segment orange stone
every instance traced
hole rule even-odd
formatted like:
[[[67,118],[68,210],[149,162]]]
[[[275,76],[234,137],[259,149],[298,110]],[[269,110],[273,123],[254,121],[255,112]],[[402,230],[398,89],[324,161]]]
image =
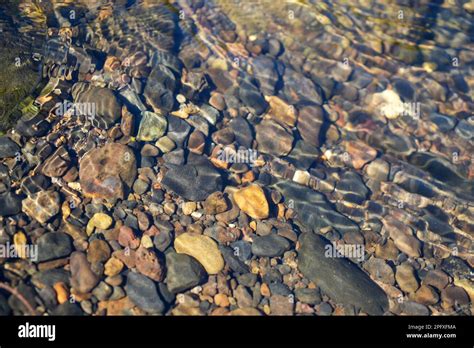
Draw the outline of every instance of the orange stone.
[[[56,282],[53,287],[56,292],[57,296],[57,300],[59,304],[62,304],[69,300],[69,292],[66,286],[63,282]]]

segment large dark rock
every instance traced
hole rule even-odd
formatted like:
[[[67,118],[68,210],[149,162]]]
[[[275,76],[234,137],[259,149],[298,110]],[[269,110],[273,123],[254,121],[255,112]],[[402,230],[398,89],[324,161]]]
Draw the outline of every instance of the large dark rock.
[[[73,250],[72,241],[70,236],[65,233],[59,232],[50,232],[46,233],[39,238],[37,242],[38,250],[38,257],[37,261],[41,262],[69,256]]]
[[[254,255],[268,257],[273,257],[280,256],[286,251],[290,248],[290,243],[284,238],[273,233],[266,236],[255,236],[253,239],[252,248],[252,252]]]
[[[243,117],[237,117],[232,119],[229,123],[229,125],[235,136],[235,138],[240,145],[245,147],[250,148],[252,144],[253,138],[252,130],[249,123]]]
[[[21,210],[22,206],[20,197],[19,197],[14,193],[10,191],[9,191],[1,195],[0,196],[0,216],[8,216],[18,214]]]
[[[168,290],[173,293],[177,293],[185,291],[194,287],[204,282],[207,278],[207,273],[198,261],[191,257],[185,254],[180,254],[172,252],[166,253],[167,275],[166,281]]]
[[[176,88],[176,78],[171,70],[165,66],[157,63],[153,68],[148,78],[146,86],[144,91],[144,95],[150,105],[156,110],[161,110],[165,112],[171,111],[174,105],[174,98],[173,93]]]
[[[176,193],[177,194],[188,200],[195,201],[203,201],[213,192],[222,190],[222,179],[220,174],[211,164],[198,164],[194,165],[190,164],[183,165],[172,167],[165,175],[161,183],[166,189]]]
[[[9,138],[5,136],[1,136],[3,137],[0,137],[0,158],[2,158],[15,157],[18,153],[19,155],[20,150],[19,146]]]
[[[370,315],[381,315],[388,310],[388,300],[384,291],[365,273],[357,266],[346,258],[326,257],[326,251],[328,247],[333,247],[327,240],[320,236],[313,233],[304,233],[299,239],[301,247],[298,253],[298,267],[304,276],[315,283],[327,294],[335,301],[341,303],[349,303],[359,308]]]
[[[92,106],[96,109],[86,110],[85,106],[82,110],[75,110],[75,114],[81,114],[87,118],[94,126],[103,129],[108,129],[119,120],[121,116],[122,105],[112,89],[97,87],[85,82],[77,82],[72,88],[71,94],[72,94],[75,103],[82,103],[80,104],[75,104],[76,108],[78,105],[87,106]],[[65,113],[73,106],[71,105],[63,104],[60,109],[60,113]]]
[[[264,113],[268,106],[268,104],[265,100],[264,97],[252,80],[248,78],[242,78],[239,82],[239,97],[244,104],[253,112],[258,115]]]
[[[133,303],[141,309],[149,313],[156,313],[160,314],[164,311],[165,307],[160,295],[154,282],[150,279],[143,275],[137,273],[129,272],[127,279],[127,283],[125,288],[128,296]]]
[[[219,250],[220,250],[224,258],[225,262],[229,267],[231,270],[235,272],[240,274],[244,274],[249,272],[249,268],[248,267],[238,256],[234,249],[232,249],[228,247],[223,246],[219,246]]]

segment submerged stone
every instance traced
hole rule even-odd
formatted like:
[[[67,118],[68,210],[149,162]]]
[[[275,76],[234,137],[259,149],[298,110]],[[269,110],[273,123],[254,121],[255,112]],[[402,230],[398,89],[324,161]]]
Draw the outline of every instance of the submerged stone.
[[[158,139],[164,135],[166,131],[167,126],[167,122],[166,118],[156,113],[145,111],[142,114],[142,120],[141,120],[137,136],[137,140],[144,141],[154,141]]]
[[[298,267],[305,277],[317,284],[326,294],[335,301],[341,303],[349,303],[359,308],[363,311],[371,315],[383,315],[388,309],[388,300],[384,291],[365,273],[357,266],[346,258],[341,258],[327,257],[326,252],[327,248],[334,247],[322,237],[312,233],[304,233],[300,238],[301,247],[298,253]]]
[[[179,195],[188,200],[195,201],[203,201],[213,192],[222,190],[222,179],[220,174],[211,164],[200,164],[196,165],[188,164],[183,165],[174,166],[167,171],[161,183],[165,188]]]
[[[307,227],[312,229],[317,232],[323,228],[330,227],[334,228],[343,234],[347,232],[358,232],[359,228],[357,224],[343,215],[336,211],[323,195],[307,187],[291,182],[282,180],[273,185],[282,194],[285,199],[285,204],[293,209],[297,214],[297,219]]]

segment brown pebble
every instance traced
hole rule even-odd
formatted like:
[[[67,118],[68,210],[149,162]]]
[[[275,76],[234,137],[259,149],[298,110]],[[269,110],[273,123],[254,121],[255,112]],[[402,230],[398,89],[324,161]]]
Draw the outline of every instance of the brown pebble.
[[[120,229],[118,239],[119,244],[124,247],[128,247],[132,249],[136,249],[138,248],[140,244],[140,240],[135,234],[131,228],[127,226],[121,226]]]
[[[209,104],[215,108],[220,111],[223,111],[226,107],[225,99],[221,93],[213,93],[211,96],[210,100],[209,98]]]
[[[109,246],[107,242],[99,239],[94,239],[89,245],[89,247],[87,251],[87,257],[88,261],[92,263],[103,262],[107,261],[110,257],[111,251]]]
[[[137,249],[135,257],[137,270],[144,275],[156,281],[162,281],[164,277],[164,268],[161,261],[158,257],[154,251],[141,247]]]
[[[206,143],[206,138],[204,134],[198,130],[196,130],[190,134],[188,141],[188,149],[193,153],[201,155],[204,151]]]

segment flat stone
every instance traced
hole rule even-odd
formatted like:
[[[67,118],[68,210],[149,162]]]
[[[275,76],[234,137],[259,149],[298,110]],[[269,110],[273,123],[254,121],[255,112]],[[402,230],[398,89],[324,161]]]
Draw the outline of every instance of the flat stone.
[[[266,96],[265,99],[269,103],[270,107],[265,116],[276,121],[277,122],[283,125],[286,125],[291,127],[295,126],[297,118],[297,112],[294,106],[287,103],[279,97],[273,96]]]
[[[21,153],[20,151],[20,147],[14,142],[9,138],[6,136],[1,136],[0,139],[0,158],[7,158],[14,157]]]
[[[176,145],[169,137],[165,136],[161,137],[155,144],[163,153],[167,153],[175,149]]]
[[[140,243],[140,239],[136,236],[134,232],[130,227],[126,226],[121,226],[119,232],[118,237],[118,241],[120,245],[127,248],[136,249],[139,247]]]
[[[410,293],[414,292],[418,289],[419,285],[418,281],[415,275],[415,271],[411,265],[405,262],[397,267],[395,276],[398,286],[405,292]]]
[[[312,81],[301,73],[294,70],[290,68],[286,68],[283,77],[283,82],[284,86],[283,91],[284,95],[288,98],[288,103],[295,104],[299,102],[313,103],[320,105],[323,103],[323,97],[321,87],[317,85]]]
[[[137,135],[137,140],[144,141],[154,141],[158,139],[164,135],[166,131],[167,127],[167,119],[163,116],[159,114],[148,111],[144,111],[141,115],[142,118],[140,123],[139,128]]]
[[[323,195],[307,187],[288,181],[281,180],[272,185],[284,196],[286,205],[290,205],[297,214],[297,220],[304,224],[308,228],[310,228],[317,232],[322,228],[331,227],[336,229],[343,234],[347,232],[359,232],[357,224],[335,210]]]
[[[140,152],[141,155],[147,157],[154,157],[158,156],[160,152],[158,148],[148,143],[144,145]]]
[[[221,246],[219,248],[224,258],[226,264],[232,271],[237,273],[240,274],[244,274],[249,272],[249,269],[247,265],[235,255],[235,251],[229,247]]]
[[[135,156],[130,148],[124,145],[116,143],[108,143],[102,147],[91,150],[84,155],[80,162],[79,174],[81,187],[85,196],[89,197],[107,199],[123,199],[132,186],[134,182],[137,172]]]
[[[168,116],[168,131],[166,136],[172,140],[178,147],[183,147],[184,143],[191,131],[192,127],[185,121],[177,117],[172,116]]]
[[[369,191],[367,187],[364,184],[360,176],[355,172],[351,171],[347,171],[342,173],[339,180],[336,185],[337,192],[336,193],[336,197],[347,202],[356,204],[361,205],[366,199],[368,195]]]
[[[404,301],[401,306],[402,312],[407,315],[416,316],[426,316],[430,314],[429,310],[425,305],[417,303],[413,301]]]
[[[136,179],[134,183],[132,188],[134,192],[140,195],[141,195],[145,194],[148,190],[149,188],[149,184],[143,180],[139,179]]]
[[[72,287],[80,293],[87,293],[91,291],[99,282],[100,278],[97,274],[93,272],[85,254],[78,251],[76,251],[71,254],[70,261],[71,283]]]
[[[27,215],[36,220],[43,225],[45,223],[54,216],[59,213],[60,207],[60,197],[57,191],[40,191],[28,197],[22,201],[22,209]]]
[[[154,245],[159,251],[164,252],[171,244],[173,238],[172,233],[171,231],[161,230],[160,228],[160,232],[154,236],[153,243]]]
[[[188,141],[188,147],[189,151],[193,152],[193,153],[201,155],[204,152],[206,144],[206,140],[205,135],[201,132],[197,130],[196,130],[190,134]]]
[[[169,291],[173,293],[178,293],[183,292],[203,283],[207,278],[207,274],[201,264],[191,257],[185,254],[181,254],[170,252],[166,254],[167,275],[165,280]]]
[[[321,153],[318,148],[312,145],[305,141],[301,140],[297,140],[294,147],[290,153],[285,159],[286,160],[297,168],[302,169],[309,169]]]
[[[418,239],[411,234],[411,229],[400,221],[391,216],[384,216],[383,222],[384,228],[388,231],[390,236],[399,250],[411,257],[417,257],[421,256],[421,249],[422,251],[421,243]]]
[[[251,244],[248,242],[243,240],[239,240],[232,243],[231,244],[232,250],[233,248],[234,253],[240,260],[245,262],[246,261],[251,259],[252,255],[251,248]]]
[[[21,198],[11,191],[6,192],[0,195],[0,216],[8,216],[18,214],[22,209],[22,202]]]
[[[255,219],[263,219],[268,218],[269,214],[269,205],[264,193],[263,189],[259,186],[255,184],[252,184],[248,186],[237,191],[232,195],[236,203],[241,210],[250,216]]]
[[[441,291],[443,289],[448,285],[449,281],[449,276],[444,272],[441,270],[437,269],[435,270],[431,270],[427,273],[423,279],[423,284],[432,286]]]
[[[265,55],[261,54],[250,60],[250,64],[252,65],[252,70],[256,79],[258,80],[260,89],[264,95],[275,95],[275,88],[278,83],[280,79],[280,75],[279,70],[276,63],[277,61]]]
[[[325,251],[330,244],[324,238],[313,233],[303,233],[299,239],[301,247],[298,253],[298,267],[305,277],[317,284],[320,288],[334,300],[340,303],[349,303],[361,309],[371,315],[381,315],[388,310],[388,300],[386,295],[383,290],[376,285],[364,272],[353,263],[345,258],[333,258],[325,256]]]
[[[244,78],[239,79],[239,87],[238,91],[239,93],[239,97],[244,105],[246,105],[253,113],[257,115],[261,115],[267,109],[268,105],[263,96],[254,83],[249,77],[248,73]]]
[[[51,232],[43,234],[37,241],[38,255],[37,261],[42,262],[52,260],[69,256],[73,250],[72,242],[71,238],[68,234],[60,232]]]
[[[235,136],[236,141],[242,146],[249,148],[251,147],[253,139],[253,133],[250,125],[247,120],[241,117],[236,117],[229,122],[229,126],[233,132]]]
[[[213,192],[222,190],[222,179],[220,174],[209,164],[201,164],[195,165],[187,164],[185,165],[176,166],[167,171],[161,183],[166,189],[171,191],[188,200],[193,201],[201,201],[206,199]]]
[[[373,257],[364,264],[364,268],[369,272],[373,279],[392,285],[394,284],[395,280],[394,273],[391,267],[383,260],[378,258]]]
[[[84,115],[96,127],[104,129],[107,129],[117,122],[121,116],[121,112],[122,106],[112,89],[97,87],[85,82],[77,82],[72,88],[71,93],[76,103],[80,103],[84,105],[94,105],[95,107],[94,113]]]
[[[375,159],[377,155],[377,151],[373,148],[361,141],[344,141],[344,146],[348,154],[349,154],[352,165],[355,169],[359,169],[369,162]]]
[[[471,302],[467,293],[462,287],[456,286],[448,286],[441,291],[441,298],[443,303],[442,304],[444,308],[450,308],[454,306],[466,306]]]
[[[45,161],[43,166],[41,170],[44,175],[50,177],[61,177],[66,173],[69,168],[71,162],[71,158],[65,146],[61,146]]]
[[[147,83],[144,91],[144,95],[147,101],[153,108],[156,111],[162,110],[168,112],[172,110],[174,103],[174,91],[176,88],[176,78],[170,69],[161,64],[155,64],[150,74],[147,79]]]
[[[297,300],[301,302],[309,304],[314,305],[321,303],[321,296],[318,289],[314,288],[298,288],[296,289],[295,290],[295,295]]]
[[[290,316],[294,314],[294,301],[291,297],[287,296],[277,295],[272,295],[270,298],[270,313],[271,315],[275,315]]]
[[[216,274],[224,268],[224,261],[221,253],[218,248],[216,242],[207,236],[188,233],[184,233],[175,238],[174,246],[177,253],[186,254],[195,258],[204,268],[208,274]]]
[[[236,289],[233,291],[233,295],[237,302],[237,305],[242,308],[247,308],[252,306],[253,305],[253,301],[252,296],[248,289],[242,285],[238,285]]]
[[[383,160],[379,159],[375,159],[375,160],[368,164],[366,168],[365,169],[367,176],[373,180],[379,182],[383,181],[387,181],[390,169],[390,167],[389,163]]]
[[[204,118],[209,124],[216,125],[217,121],[218,120],[220,115],[218,110],[215,108],[207,104],[203,104],[200,106],[200,110],[198,114],[199,116]]]
[[[229,312],[229,315],[234,316],[261,316],[262,314],[258,309],[250,307],[245,307],[247,308],[238,308]]]
[[[145,276],[134,272],[129,272],[125,288],[127,295],[134,304],[141,309],[146,312],[154,314],[161,314],[165,309],[165,305],[160,295],[154,282]]]
[[[412,298],[415,302],[420,303],[424,305],[433,305],[439,302],[439,296],[435,290],[430,286],[426,285],[422,285],[412,296]]]
[[[276,122],[269,120],[264,120],[255,127],[256,131],[256,138],[258,145],[258,150],[261,152],[271,154],[277,156],[284,156],[289,154],[293,146],[293,141],[294,139],[292,134]]]
[[[266,257],[273,257],[280,256],[286,251],[290,249],[290,244],[288,240],[273,233],[266,236],[257,236],[253,237],[252,252],[254,255]]]
[[[320,146],[321,138],[320,133],[322,126],[324,122],[324,112],[322,108],[318,105],[312,104],[299,108],[297,129],[300,134],[302,139],[309,144],[318,147]]]

